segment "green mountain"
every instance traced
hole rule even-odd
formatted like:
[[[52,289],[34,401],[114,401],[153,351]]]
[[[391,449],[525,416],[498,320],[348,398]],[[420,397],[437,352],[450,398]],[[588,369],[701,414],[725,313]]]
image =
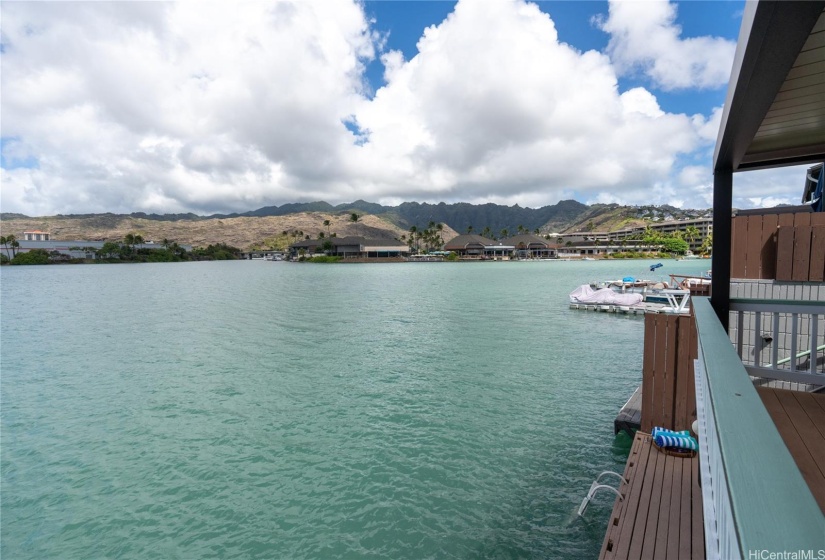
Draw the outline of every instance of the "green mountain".
[[[88,214],[58,215],[57,218],[86,219],[104,227],[125,217],[155,221],[179,222],[250,217],[273,217],[309,213],[318,213],[334,215],[355,213],[373,215],[404,230],[414,226],[425,229],[430,222],[442,223],[461,233],[467,232],[470,227],[474,233],[483,233],[488,227],[491,236],[499,237],[504,229],[511,235],[521,228],[530,231],[538,230],[542,233],[577,231],[609,231],[653,221],[710,216],[710,210],[683,210],[668,206],[649,206],[635,207],[612,204],[598,204],[589,206],[573,200],[567,200],[537,209],[493,204],[443,203],[434,204],[413,202],[406,202],[396,206],[386,206],[361,200],[334,206],[324,201],[285,204],[281,206],[269,206],[243,213],[221,214],[202,216],[191,213],[179,214],[149,214],[137,212],[128,215],[106,214]],[[0,219],[7,220],[29,218],[21,214],[2,213]]]

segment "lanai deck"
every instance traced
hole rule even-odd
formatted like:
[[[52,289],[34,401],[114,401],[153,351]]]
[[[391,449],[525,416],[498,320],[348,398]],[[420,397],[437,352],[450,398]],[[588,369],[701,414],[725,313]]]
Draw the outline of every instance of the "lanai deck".
[[[699,458],[680,458],[664,454],[654,447],[649,433],[637,432],[623,475],[628,483],[622,483],[619,490],[624,499],[615,501],[600,556],[603,560],[643,558],[705,558],[702,507],[702,493],[699,483]],[[823,513],[825,513],[825,394],[759,387],[757,391]]]
[[[819,506],[825,514],[825,394],[765,388],[757,388],[758,393]]]
[[[627,484],[622,483],[619,490],[624,499],[616,499],[599,559],[705,559],[705,551],[701,488],[699,484],[699,457],[686,458],[673,456],[656,449],[649,434],[637,432],[624,473]]]

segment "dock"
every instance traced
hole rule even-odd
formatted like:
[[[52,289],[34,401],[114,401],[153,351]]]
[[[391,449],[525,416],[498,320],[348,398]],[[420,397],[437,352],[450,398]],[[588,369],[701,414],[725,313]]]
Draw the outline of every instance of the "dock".
[[[573,303],[569,304],[570,309],[598,312],[613,313],[629,315],[662,314],[674,314],[673,308],[667,305],[647,302],[642,302],[641,304],[630,306],[622,306],[609,304]],[[677,314],[688,314],[689,310],[683,312]]]
[[[705,552],[702,492],[699,482],[699,456],[687,457],[675,456],[658,450],[649,434],[637,432],[623,475],[627,483],[623,482],[619,488],[622,499],[616,499],[600,554],[599,560],[628,559],[705,559]]]
[[[618,414],[614,421],[614,435],[618,435],[620,431],[624,431],[629,436],[633,438],[641,425],[642,389],[641,384],[634,392],[622,408]]]

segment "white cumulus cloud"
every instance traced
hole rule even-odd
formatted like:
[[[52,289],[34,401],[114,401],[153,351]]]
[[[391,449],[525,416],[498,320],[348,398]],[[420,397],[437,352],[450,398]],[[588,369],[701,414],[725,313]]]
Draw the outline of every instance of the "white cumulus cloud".
[[[728,84],[736,43],[723,38],[706,36],[683,38],[680,26],[676,24],[677,5],[665,0],[609,0],[609,17],[600,22],[603,30],[611,35],[608,52],[619,73],[626,74],[640,72],[647,76],[655,86],[664,90],[715,88]]]
[[[2,99],[0,103],[5,168],[2,172],[2,210],[32,214],[108,211],[197,212],[245,211],[265,205],[307,200],[350,201],[359,198],[388,203],[406,200],[493,202],[537,206],[572,197],[588,202],[607,198],[620,202],[693,204],[680,159],[712,149],[719,116],[673,114],[663,109],[653,93],[642,87],[620,92],[616,63],[605,53],[577,50],[559,40],[552,18],[525,0],[460,1],[447,19],[424,30],[416,55],[407,60],[400,51],[382,51],[385,39],[373,30],[358,1],[323,2],[299,1],[220,3],[2,3]],[[384,63],[386,84],[371,97],[364,66],[377,57]]]

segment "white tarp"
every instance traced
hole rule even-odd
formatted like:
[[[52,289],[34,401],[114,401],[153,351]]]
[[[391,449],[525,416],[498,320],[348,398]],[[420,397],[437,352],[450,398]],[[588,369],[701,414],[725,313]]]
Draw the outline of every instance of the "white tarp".
[[[570,302],[573,303],[596,304],[630,306],[641,303],[644,295],[636,293],[619,293],[609,288],[595,290],[586,284],[577,288],[569,294]]]

